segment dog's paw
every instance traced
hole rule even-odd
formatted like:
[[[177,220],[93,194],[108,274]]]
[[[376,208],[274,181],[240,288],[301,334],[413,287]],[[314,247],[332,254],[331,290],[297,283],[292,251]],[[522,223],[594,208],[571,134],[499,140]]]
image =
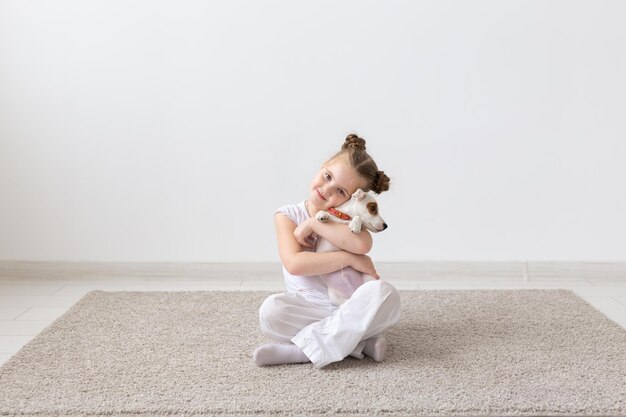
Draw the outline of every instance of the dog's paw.
[[[316,219],[321,222],[326,222],[329,218],[330,216],[328,212],[324,211],[319,211],[316,215]]]
[[[332,304],[336,306],[343,304],[346,300],[341,292],[336,289],[332,288],[329,288],[328,291],[329,298]]]
[[[360,233],[362,227],[362,223],[361,218],[357,216],[352,219],[349,224],[349,230],[353,233],[357,234]]]

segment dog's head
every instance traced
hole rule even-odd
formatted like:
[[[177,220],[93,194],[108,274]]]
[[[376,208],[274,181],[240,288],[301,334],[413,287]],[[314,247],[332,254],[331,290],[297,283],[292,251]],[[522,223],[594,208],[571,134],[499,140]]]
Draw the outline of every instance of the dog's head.
[[[353,217],[360,216],[362,220],[362,226],[374,233],[376,233],[386,229],[387,225],[379,213],[379,209],[377,201],[371,194],[366,192],[359,188],[351,197],[352,213],[351,213]]]

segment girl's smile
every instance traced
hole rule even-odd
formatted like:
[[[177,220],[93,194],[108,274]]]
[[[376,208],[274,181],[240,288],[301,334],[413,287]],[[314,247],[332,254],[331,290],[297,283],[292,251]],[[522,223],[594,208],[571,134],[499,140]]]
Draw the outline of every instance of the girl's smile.
[[[319,196],[322,200],[326,201],[326,200],[319,191],[317,188],[316,190]]]

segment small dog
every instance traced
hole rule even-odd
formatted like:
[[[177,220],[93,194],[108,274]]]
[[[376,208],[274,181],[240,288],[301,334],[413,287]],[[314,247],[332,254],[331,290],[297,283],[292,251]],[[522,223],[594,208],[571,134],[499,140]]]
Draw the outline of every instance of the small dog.
[[[386,229],[387,225],[379,213],[376,199],[370,194],[359,188],[347,202],[336,208],[332,208],[328,211],[319,211],[316,215],[317,220],[323,222],[330,220],[346,224],[353,233],[359,233],[363,227],[372,232],[376,233]],[[333,305],[339,306],[349,299],[354,291],[364,283],[376,279],[350,267],[346,267],[338,271],[320,275],[327,285],[329,297]],[[328,252],[341,250],[329,241],[319,236],[316,243],[316,252]]]

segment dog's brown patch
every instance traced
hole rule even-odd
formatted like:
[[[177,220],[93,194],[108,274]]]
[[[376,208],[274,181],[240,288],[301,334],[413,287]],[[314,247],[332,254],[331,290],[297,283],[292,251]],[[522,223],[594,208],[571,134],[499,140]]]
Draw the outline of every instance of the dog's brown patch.
[[[377,215],[378,211],[377,203],[375,202],[371,202],[367,204],[367,206],[369,213],[373,215]]]

